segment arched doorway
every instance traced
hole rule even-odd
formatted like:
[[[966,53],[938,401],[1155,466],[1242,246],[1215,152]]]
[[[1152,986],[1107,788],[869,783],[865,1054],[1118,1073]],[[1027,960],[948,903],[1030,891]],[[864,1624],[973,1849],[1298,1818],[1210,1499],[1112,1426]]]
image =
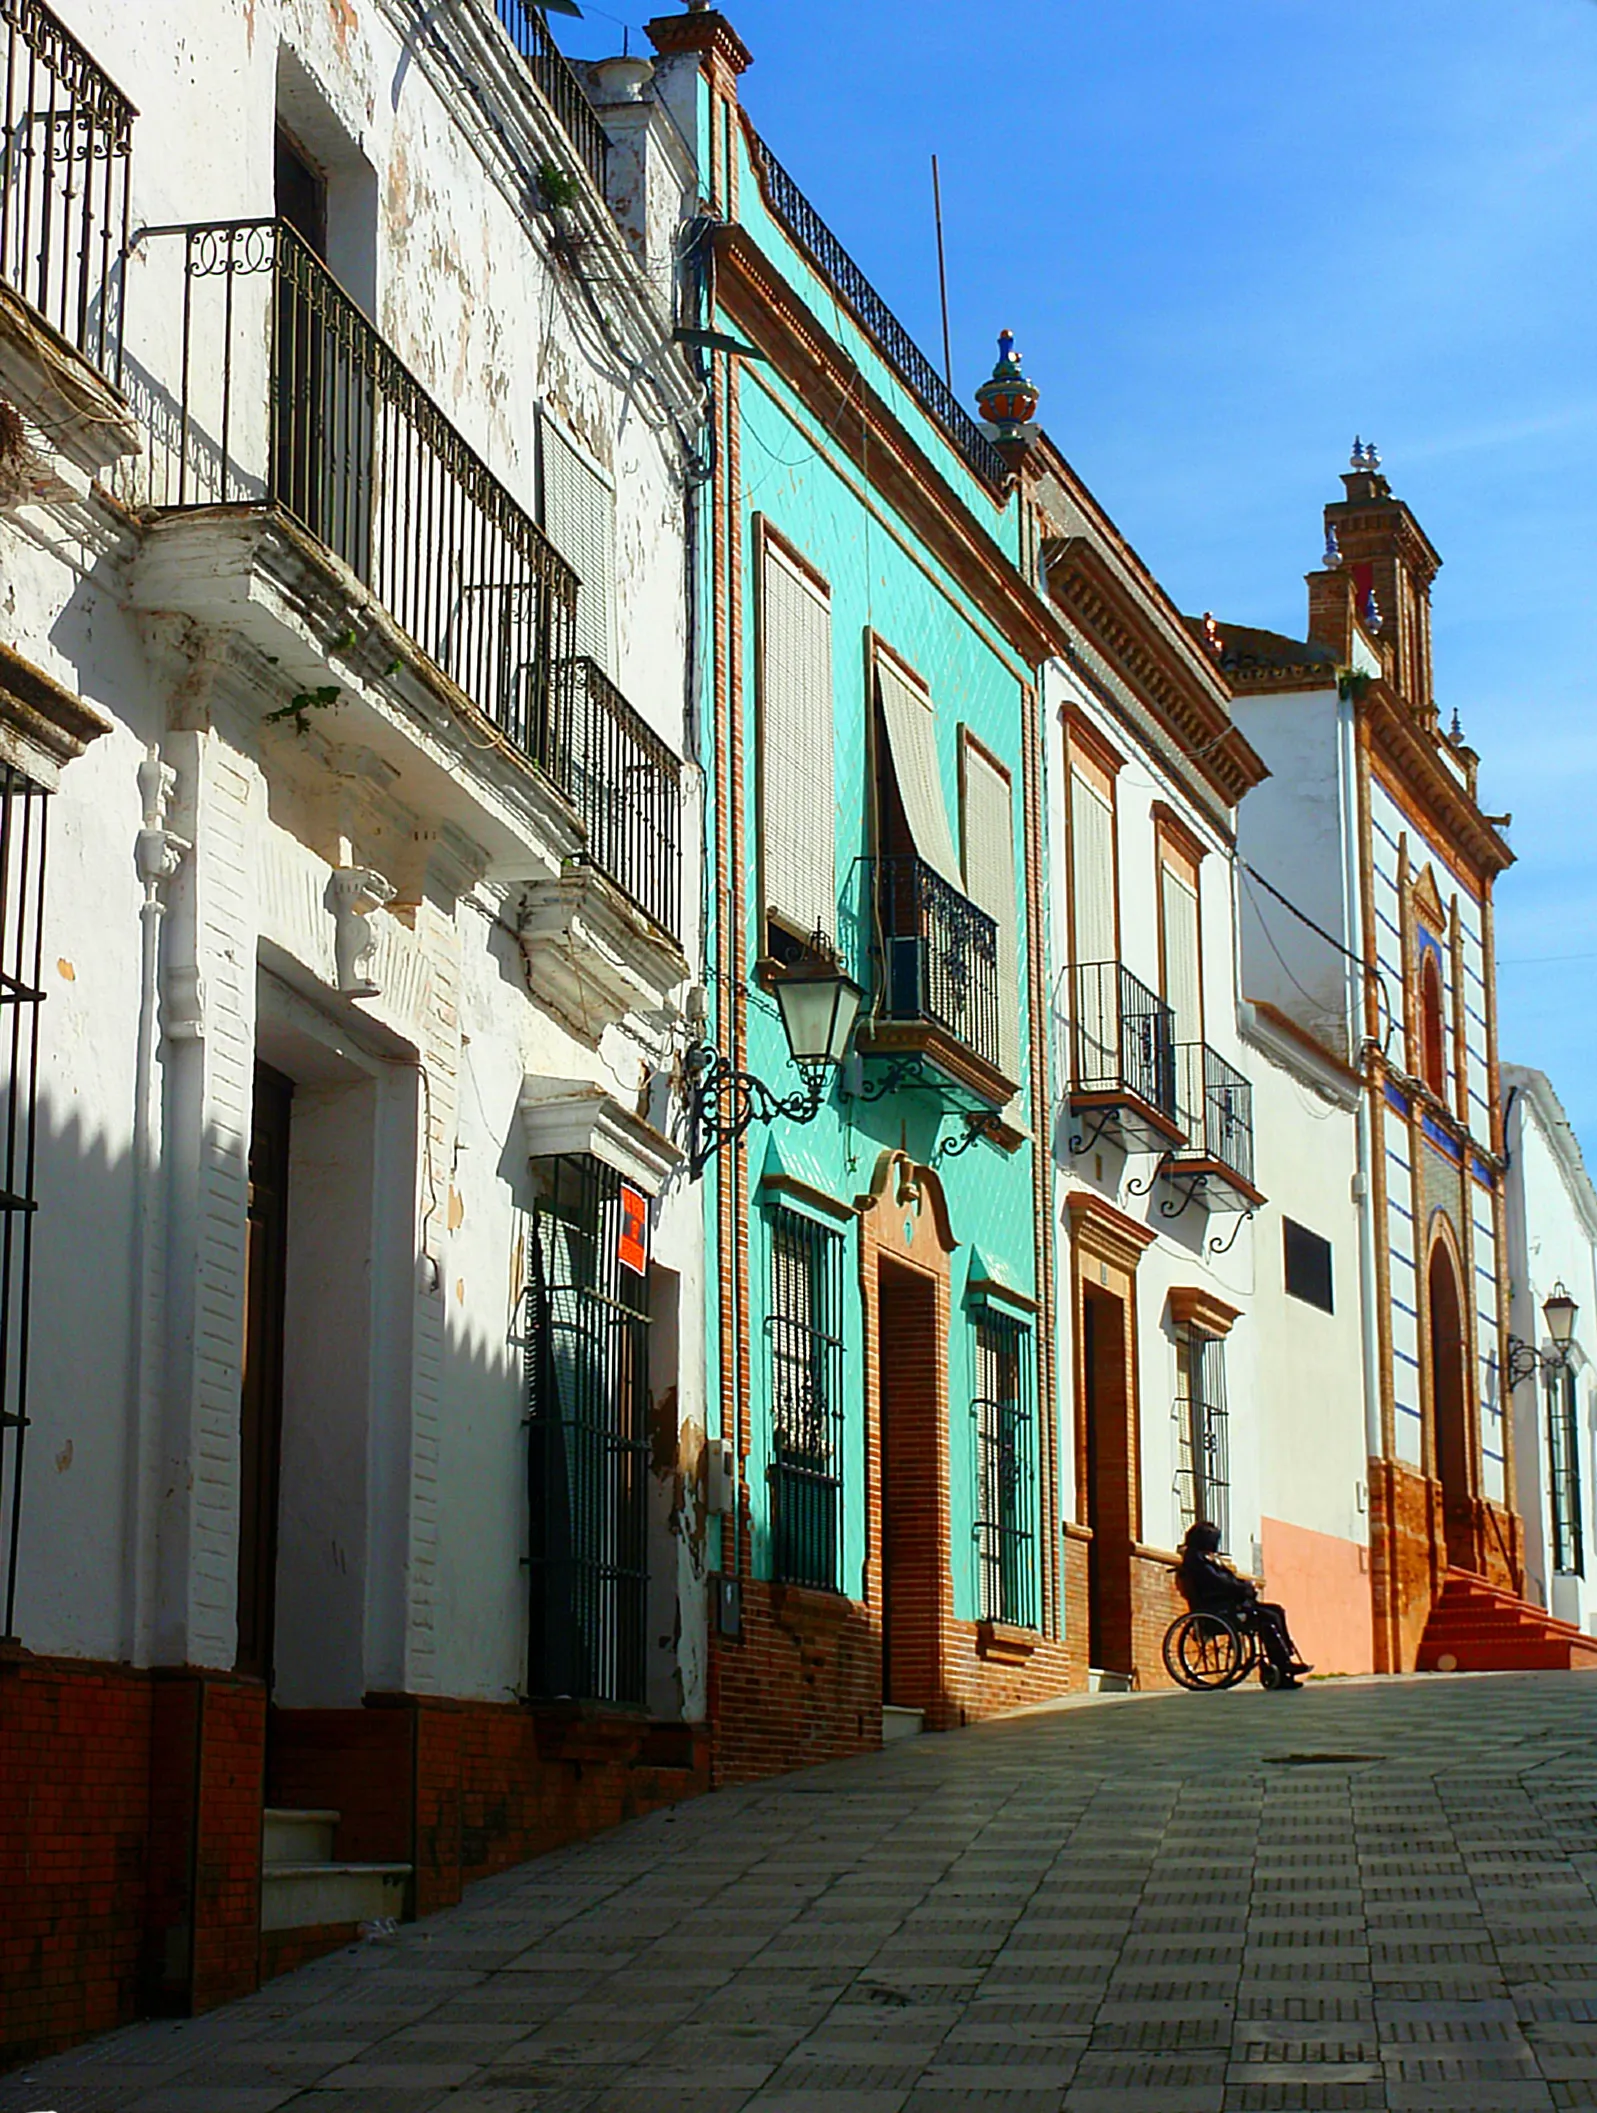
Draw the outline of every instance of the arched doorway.
[[[1435,1472],[1442,1485],[1448,1566],[1472,1570],[1477,1567],[1474,1525],[1465,1328],[1457,1268],[1447,1245],[1439,1238],[1432,1248],[1428,1284],[1430,1363]]]

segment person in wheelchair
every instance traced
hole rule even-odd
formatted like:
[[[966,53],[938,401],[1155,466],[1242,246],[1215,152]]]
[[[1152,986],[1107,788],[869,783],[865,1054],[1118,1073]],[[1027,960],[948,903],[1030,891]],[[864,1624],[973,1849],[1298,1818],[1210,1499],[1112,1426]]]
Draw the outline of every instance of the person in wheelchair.
[[[1214,1525],[1201,1520],[1188,1529],[1183,1541],[1175,1582],[1193,1612],[1218,1612],[1252,1625],[1261,1645],[1260,1682],[1280,1688],[1297,1688],[1312,1667],[1302,1661],[1289,1633],[1285,1612],[1280,1605],[1259,1600],[1256,1587],[1219,1556],[1221,1535]],[[1266,1666],[1273,1670],[1274,1679],[1266,1680]]]

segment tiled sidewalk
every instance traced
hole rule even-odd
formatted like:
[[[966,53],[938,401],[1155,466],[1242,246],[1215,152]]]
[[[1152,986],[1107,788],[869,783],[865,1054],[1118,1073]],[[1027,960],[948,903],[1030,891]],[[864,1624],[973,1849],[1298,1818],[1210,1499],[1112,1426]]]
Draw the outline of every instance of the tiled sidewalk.
[[[0,2082],[0,2113],[261,2113],[285,2107],[349,2113],[772,2113],[1236,2113],[1255,2108],[1458,2108],[1460,2113],[1597,2104],[1597,1677],[1556,1673],[1326,1685],[1295,1695],[1166,1696],[1032,1714],[687,1805],[477,1886],[460,1909],[278,1980],[247,2002],[186,2025],[142,2025]]]

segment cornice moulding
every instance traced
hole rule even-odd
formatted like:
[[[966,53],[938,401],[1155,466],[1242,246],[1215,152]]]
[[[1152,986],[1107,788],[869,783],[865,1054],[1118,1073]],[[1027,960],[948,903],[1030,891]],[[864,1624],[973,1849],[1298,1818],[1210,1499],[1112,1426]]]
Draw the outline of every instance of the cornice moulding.
[[[527,1154],[533,1159],[572,1154],[588,1154],[616,1170],[652,1199],[658,1195],[685,1155],[670,1139],[609,1094],[599,1082],[526,1075],[517,1103]]]

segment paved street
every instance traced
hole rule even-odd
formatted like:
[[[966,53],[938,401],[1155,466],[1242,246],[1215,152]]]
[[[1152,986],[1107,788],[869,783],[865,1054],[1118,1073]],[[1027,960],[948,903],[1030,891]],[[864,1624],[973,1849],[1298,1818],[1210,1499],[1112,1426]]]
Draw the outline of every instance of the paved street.
[[[1297,1695],[1164,1696],[1035,1713],[697,1802],[476,1886],[460,1909],[315,1964],[224,2012],[184,2025],[142,2025],[0,2081],[0,2113],[264,2113],[278,2107],[465,2113],[812,2113],[1241,2112],[1242,2108],[1597,2107],[1597,1679],[1557,1673],[1325,1685]]]

